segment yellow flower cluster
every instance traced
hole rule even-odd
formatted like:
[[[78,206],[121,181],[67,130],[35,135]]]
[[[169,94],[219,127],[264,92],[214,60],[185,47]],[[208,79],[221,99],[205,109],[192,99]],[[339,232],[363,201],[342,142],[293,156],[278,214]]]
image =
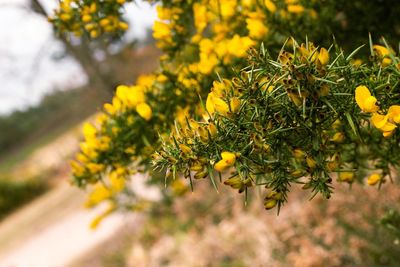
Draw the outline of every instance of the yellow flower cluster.
[[[241,89],[250,87],[259,88],[266,100],[280,96],[285,99],[284,103],[295,103],[291,110],[302,111],[302,120],[315,110],[306,104],[315,101],[325,102],[321,109],[332,106],[330,99],[335,80],[327,84],[325,75],[336,61],[330,54],[335,48],[316,47],[309,42],[300,46],[290,41],[286,44],[295,47],[295,51],[286,52],[280,47],[288,35],[296,35],[302,38],[321,32],[326,27],[319,22],[319,14],[331,14],[332,18],[339,17],[330,9],[336,4],[317,1],[293,0],[221,0],[217,1],[196,0],[192,1],[164,1],[157,6],[158,18],[153,27],[153,36],[164,53],[160,60],[160,67],[155,74],[139,78],[135,86],[119,85],[111,102],[104,105],[104,112],[99,115],[97,126],[86,126],[85,140],[76,159],[72,164],[77,184],[100,183],[102,177],[113,175],[114,170],[123,169],[128,172],[130,166],[139,170],[149,164],[149,155],[161,146],[159,135],[172,143],[177,140],[175,157],[165,155],[169,162],[175,163],[177,157],[184,158],[187,165],[186,179],[193,171],[195,179],[206,178],[212,169],[222,172],[238,164],[242,159],[239,154],[227,151],[242,151],[227,147],[217,149],[212,160],[197,155],[188,137],[201,140],[201,148],[207,149],[209,144],[220,141],[219,130],[221,120],[234,120],[249,104],[233,81],[218,78],[218,76],[230,78],[247,65],[246,59],[255,56],[248,52],[250,48],[268,47],[264,54],[278,55],[278,59],[274,64],[286,72],[283,76],[268,76],[265,72],[256,77],[242,77],[246,81]],[[123,0],[104,1],[101,5],[94,1],[64,0],[56,14],[59,19],[56,23],[78,34],[82,29],[94,37],[102,33],[124,30],[128,27],[121,19],[120,13]],[[326,157],[314,155],[307,149],[297,151],[294,145],[287,149],[294,153],[294,168],[287,168],[287,176],[299,177],[307,173],[317,173],[323,170],[336,171],[341,165],[340,153],[333,153]],[[360,89],[356,91],[356,102],[364,112],[375,113],[371,122],[387,136],[393,133],[390,128],[397,123],[398,109],[395,104],[386,115],[381,115],[376,99],[368,90]],[[340,118],[339,122],[321,134],[327,145],[337,147],[344,146],[348,140],[349,134],[341,124],[346,118]],[[271,140],[259,134],[277,127],[271,123],[260,126],[253,122],[259,133],[250,136],[248,141],[254,146],[254,151],[267,154],[271,152]],[[254,184],[251,175],[244,179],[239,175],[226,179],[225,184],[241,191]],[[382,67],[392,63],[389,50],[381,46],[373,46],[374,52]],[[274,191],[266,198],[265,207],[271,208],[282,202],[283,194]],[[311,75],[306,75],[294,67],[293,60],[300,60],[299,70],[305,66],[311,66]],[[306,122],[307,127],[319,127],[326,119],[322,113],[317,115],[318,119],[316,126]],[[353,172],[339,178],[351,183],[355,177]],[[285,122],[278,116],[274,116],[274,123],[281,125]],[[312,90],[301,90],[304,84],[311,84]],[[105,197],[97,199],[110,199],[103,189],[98,189]],[[298,120],[287,128],[299,127]],[[204,108],[200,99],[206,99]],[[125,192],[116,190],[115,195]],[[255,110],[255,118],[260,115]],[[203,121],[195,121],[202,117]],[[278,133],[283,129],[275,129]]]
[[[362,111],[368,113],[372,113],[371,121],[374,126],[382,132],[385,137],[390,137],[394,132],[400,122],[400,105],[394,105],[390,106],[386,114],[380,114],[380,109],[378,105],[376,105],[377,101],[376,97],[372,96],[369,90],[366,86],[361,85],[356,88],[355,92],[355,96],[356,102]]]
[[[48,19],[55,24],[62,31],[70,31],[76,36],[81,36],[85,31],[91,38],[95,38],[104,33],[112,33],[122,31],[126,31],[129,27],[127,23],[123,21],[118,11],[126,1],[124,0],[114,0],[103,3],[91,2],[79,0],[61,0],[58,8],[55,12],[55,16]]]

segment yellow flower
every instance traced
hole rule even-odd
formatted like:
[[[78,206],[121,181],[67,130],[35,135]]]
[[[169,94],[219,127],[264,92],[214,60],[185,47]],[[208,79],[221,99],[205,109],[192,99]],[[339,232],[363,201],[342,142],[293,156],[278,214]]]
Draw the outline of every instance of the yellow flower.
[[[236,57],[242,57],[246,56],[248,48],[249,49],[253,44],[254,46],[254,41],[252,40],[248,37],[240,37],[239,35],[235,34],[233,38],[228,42],[228,53]]]
[[[328,64],[329,62],[329,53],[325,48],[321,48],[318,56],[318,59],[321,64],[322,65],[324,66]]]
[[[91,174],[96,174],[102,172],[105,168],[106,167],[102,164],[93,163],[89,163],[86,165]]]
[[[163,7],[159,5],[156,8],[158,18],[161,20],[170,20],[172,16],[172,10],[169,8]]]
[[[246,20],[247,28],[249,32],[249,36],[256,39],[260,39],[264,37],[268,32],[269,29],[266,26],[264,22],[264,20],[261,16],[261,18],[247,18]]]
[[[375,174],[371,174],[368,178],[367,181],[368,185],[372,186],[375,185],[382,180],[382,176],[381,174],[373,173]]]
[[[287,9],[289,13],[300,14],[304,12],[304,7],[302,5],[296,4],[298,5],[288,5]]]
[[[358,67],[362,65],[363,61],[360,59],[353,59],[352,61],[351,59],[351,64],[355,66],[356,67]]]
[[[393,106],[389,107],[388,114],[390,119],[395,123],[400,123],[400,106],[398,105],[391,105]]]
[[[198,64],[198,68],[200,73],[205,74],[211,74],[215,67],[218,65],[219,61],[216,55],[212,54],[213,55],[209,55],[202,53],[200,55],[200,61]]]
[[[389,51],[386,47],[379,45],[373,45],[373,49],[376,54],[380,57],[384,57],[388,55],[389,55]]]
[[[227,103],[223,100],[220,98],[216,96],[214,92],[210,92],[208,95],[206,102],[206,108],[207,110],[211,115],[217,112],[223,115],[227,115],[227,114],[229,111],[229,107]]]
[[[78,177],[84,175],[85,171],[84,167],[77,162],[77,161],[72,160],[71,162],[70,160],[70,165],[72,169],[73,175]]]
[[[267,9],[272,13],[276,12],[277,8],[275,4],[274,5],[273,1],[269,0],[264,0],[264,4]]]
[[[372,96],[368,88],[367,87],[362,85],[363,86],[358,86],[355,91],[355,99],[358,105],[362,111],[367,112],[375,112],[379,110],[379,108],[376,104],[377,100],[374,96]]]
[[[82,17],[82,21],[86,23],[91,21],[92,20],[92,16],[90,15],[83,15]]]
[[[116,90],[116,95],[117,97],[125,106],[130,107],[135,107],[139,104],[144,102],[145,100],[144,87],[140,86],[133,86],[119,85]]]
[[[389,114],[385,115],[377,114],[379,113],[374,113],[371,119],[372,124],[378,129],[384,133],[382,134],[386,137],[388,137],[392,135],[394,131],[397,126],[394,124],[388,121],[389,117]]]
[[[129,25],[125,22],[120,21],[118,24],[118,28],[124,31],[126,31],[129,27]]]
[[[236,154],[231,152],[223,151],[221,154],[222,159],[219,161],[214,165],[214,169],[220,172],[221,172],[234,165],[236,161]]]
[[[232,17],[235,13],[235,10],[237,5],[236,0],[220,0],[219,3],[220,7],[219,8],[220,13],[223,18],[228,18]]]
[[[346,182],[351,183],[353,182],[355,177],[355,173],[353,172],[340,172],[338,177],[338,181],[342,182]]]
[[[387,115],[383,115],[376,113],[375,112],[371,118],[371,121],[374,126],[379,129],[383,128],[388,122],[389,116]]]
[[[71,19],[72,18],[71,14],[67,13],[63,13],[59,16],[62,21],[67,21]]]
[[[91,30],[90,33],[90,37],[94,39],[95,37],[96,39],[99,35],[99,32],[96,30]]]
[[[149,120],[152,118],[152,111],[151,107],[147,104],[145,103],[139,103],[141,104],[137,105],[136,110],[141,117],[148,121]]]
[[[170,25],[163,22],[157,21],[155,21],[153,27],[153,37],[158,40],[162,40],[167,41],[167,42],[172,41]]]
[[[83,126],[83,133],[85,140],[89,140],[95,138],[97,133],[97,129],[90,123],[86,122]]]
[[[194,19],[194,23],[198,33],[202,33],[205,28],[206,28],[208,22],[207,11],[207,7],[204,5],[199,4],[201,3],[196,3],[193,5]]]
[[[373,49],[375,53],[376,53],[379,58],[382,58],[382,66],[384,67],[389,65],[393,62],[392,61],[389,57],[390,51],[386,47],[379,45],[373,45]]]

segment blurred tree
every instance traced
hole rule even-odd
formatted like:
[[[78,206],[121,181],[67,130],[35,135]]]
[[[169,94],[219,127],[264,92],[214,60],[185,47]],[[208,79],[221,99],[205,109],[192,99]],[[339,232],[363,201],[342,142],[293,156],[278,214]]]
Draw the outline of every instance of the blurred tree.
[[[115,60],[109,49],[110,44],[118,43],[122,44],[122,38],[115,38],[111,40],[106,37],[99,38],[96,42],[91,41],[83,36],[78,38],[62,33],[56,33],[55,37],[63,43],[67,54],[73,57],[80,65],[85,72],[92,87],[97,89],[99,93],[107,97],[111,96],[114,88],[122,82],[128,82],[120,77],[117,72],[112,66],[112,64],[108,64],[112,57]],[[50,17],[40,0],[30,0],[29,6],[32,11],[47,18]],[[123,44],[124,45],[132,49],[136,46],[134,41]],[[96,58],[96,53],[101,56]]]

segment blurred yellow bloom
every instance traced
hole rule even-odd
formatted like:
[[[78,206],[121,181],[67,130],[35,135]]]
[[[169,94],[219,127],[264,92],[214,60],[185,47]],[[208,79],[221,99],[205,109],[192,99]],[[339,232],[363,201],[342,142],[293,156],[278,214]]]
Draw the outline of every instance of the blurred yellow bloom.
[[[136,110],[141,117],[148,121],[149,120],[152,118],[152,111],[151,107],[147,104],[145,103],[139,103],[141,104],[137,105]]]
[[[96,174],[102,172],[105,168],[106,167],[102,164],[94,163],[89,162],[86,166],[90,172],[92,174]]]
[[[382,176],[381,174],[373,173],[375,174],[372,174],[368,177],[367,181],[368,185],[372,186],[377,184],[378,182],[382,180]]]
[[[289,13],[300,14],[304,12],[304,7],[302,5],[296,4],[298,5],[288,5],[287,9]]]
[[[266,36],[267,32],[268,34],[268,29],[265,24],[265,19],[261,17],[262,18],[247,18],[246,20],[247,28],[249,32],[249,36],[256,39],[261,39]]]
[[[170,8],[164,7],[160,5],[159,4],[156,8],[158,18],[161,20],[170,20],[172,16],[172,12]]]
[[[92,20],[92,16],[88,15],[83,15],[82,17],[82,21],[86,23],[91,21]]]
[[[73,17],[68,13],[63,13],[60,15],[59,16],[62,21],[67,21],[71,19]]]
[[[219,63],[219,61],[216,55],[207,55],[202,53],[201,55],[200,53],[200,61],[198,64],[198,68],[200,73],[205,74],[211,74],[213,70]]]
[[[355,98],[356,102],[362,111],[367,112],[375,112],[379,110],[379,108],[376,104],[377,100],[374,96],[372,96],[369,90],[366,86],[358,86],[355,91]]]
[[[202,33],[207,26],[208,20],[207,12],[207,8],[206,6],[199,3],[195,3],[193,6],[194,18],[194,23],[198,33]]]
[[[125,22],[120,21],[118,24],[118,28],[125,31],[129,28],[129,25]]]
[[[153,27],[153,37],[158,40],[171,41],[172,41],[171,30],[170,25],[163,22],[157,21],[155,21]]]
[[[339,172],[338,179],[338,181],[342,182],[346,182],[351,183],[353,182],[355,177],[355,173],[353,172]]]
[[[237,7],[237,3],[236,0],[219,0],[218,4],[220,5],[219,8],[220,13],[223,18],[228,18],[232,17],[235,13],[236,7]]]
[[[125,106],[130,107],[135,107],[139,104],[144,102],[145,98],[144,87],[136,85],[137,86],[131,86],[121,85],[117,87],[116,91],[116,95],[117,97]]]
[[[76,161],[75,160],[71,160],[70,163],[70,165],[72,169],[73,175],[79,177],[83,175],[84,175],[85,171],[85,168],[80,164]]]
[[[269,0],[264,0],[264,4],[267,9],[272,13],[276,12],[277,8],[273,1]]]
[[[97,131],[97,130],[91,123],[86,122],[83,126],[83,133],[85,140],[88,140],[96,137]]]
[[[248,37],[240,37],[239,35],[235,34],[233,38],[229,41],[228,46],[228,52],[232,55],[238,57],[243,57],[247,55],[247,50],[256,43]]]

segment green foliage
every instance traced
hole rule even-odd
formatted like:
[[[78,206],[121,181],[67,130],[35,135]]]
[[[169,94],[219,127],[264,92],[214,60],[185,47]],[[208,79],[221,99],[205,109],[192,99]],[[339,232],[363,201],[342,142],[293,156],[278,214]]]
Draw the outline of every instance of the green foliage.
[[[268,210],[278,204],[278,209],[286,200],[291,184],[296,183],[304,184],[303,188],[311,190],[312,197],[319,193],[329,199],[332,192],[332,179],[334,171],[338,173],[339,181],[352,183],[357,176],[360,181],[364,176],[366,171],[372,169],[380,172],[383,177],[391,175],[390,167],[399,168],[399,134],[397,130],[390,138],[384,138],[381,133],[370,124],[368,114],[360,112],[354,98],[356,88],[362,84],[374,89],[373,93],[379,100],[383,111],[387,111],[391,106],[397,104],[399,73],[395,64],[382,68],[379,57],[369,64],[358,66],[352,64],[352,58],[355,54],[347,55],[337,46],[331,46],[331,60],[329,65],[329,54],[317,49],[310,43],[299,45],[292,39],[292,46],[284,46],[278,56],[272,56],[262,48],[258,51],[252,49],[249,55],[249,65],[243,69],[230,81],[221,81],[221,85],[215,84],[206,104],[210,117],[208,121],[190,122],[181,126],[169,141],[164,143],[163,148],[156,156],[155,165],[174,173],[176,169],[183,173],[185,178],[190,179],[193,171],[197,171],[193,178],[209,178],[214,183],[212,168],[220,172],[230,166],[234,167],[224,183],[242,192],[253,186],[264,186],[270,190],[265,199],[264,205]],[[218,166],[225,162],[224,153],[233,153],[237,159],[222,169]],[[198,169],[209,171],[200,177]],[[216,131],[210,130],[210,125],[215,125]],[[236,108],[233,108],[233,101],[237,101]],[[385,178],[380,178],[380,183],[384,182]]]
[[[47,190],[48,186],[40,179],[32,179],[25,181],[15,181],[3,178],[0,178],[0,220],[4,218],[4,217],[24,204],[30,201]]]

